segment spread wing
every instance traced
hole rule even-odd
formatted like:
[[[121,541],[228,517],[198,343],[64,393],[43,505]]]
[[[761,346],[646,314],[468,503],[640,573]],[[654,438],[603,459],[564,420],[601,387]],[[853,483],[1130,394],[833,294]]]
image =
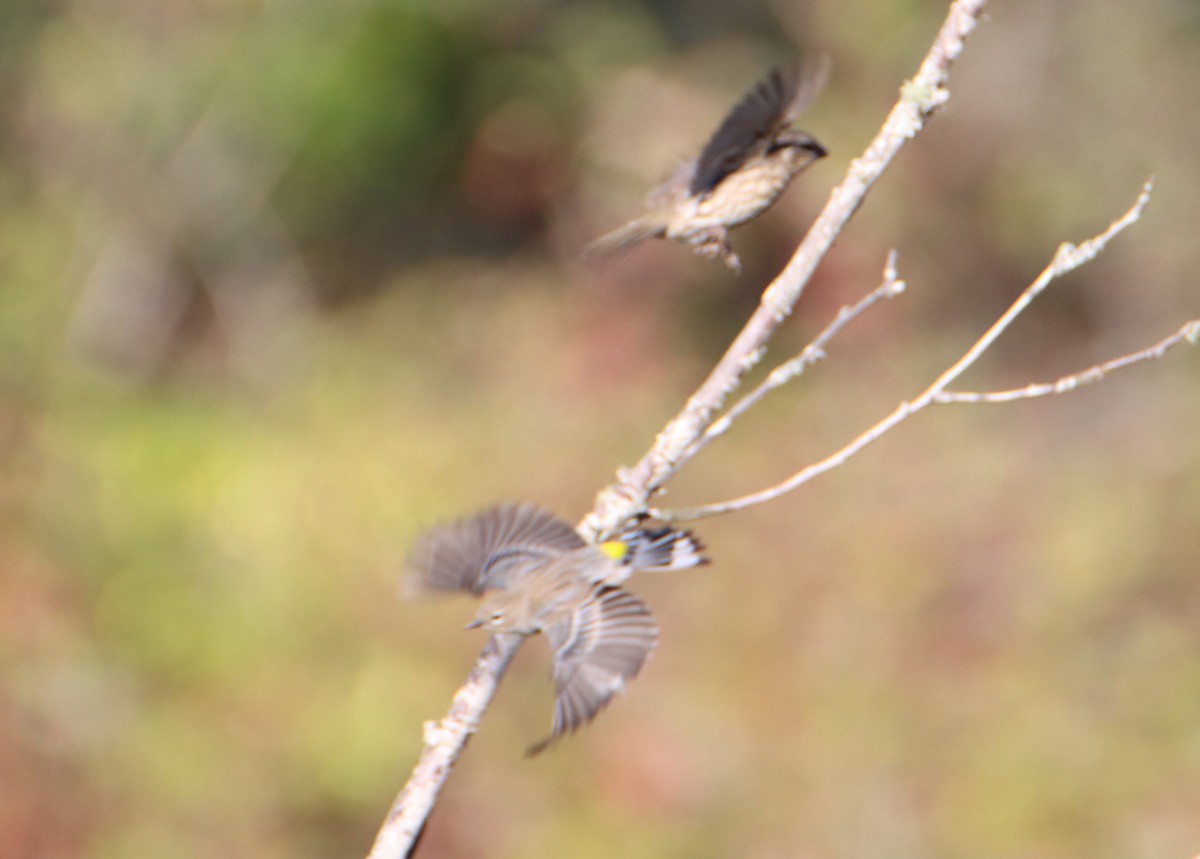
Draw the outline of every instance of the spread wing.
[[[764,80],[758,83],[728,114],[701,152],[691,179],[690,192],[697,196],[711,191],[721,180],[744,164],[760,142],[773,136],[796,120],[805,108],[823,87],[828,77],[830,64],[827,57],[823,56],[816,61],[773,69]]]
[[[590,722],[639,671],[657,642],[658,630],[651,613],[644,603],[631,593],[615,587],[604,587],[599,589],[568,618],[545,630],[554,652],[553,677],[557,693],[552,735],[529,749],[530,754],[537,754],[560,737]]]
[[[418,538],[410,554],[407,566],[409,579],[426,590],[467,590],[480,595],[485,589],[506,586],[508,575],[515,566],[528,559],[541,560],[584,547],[585,543],[570,524],[540,508],[530,504],[506,503],[486,510],[474,516],[433,528]]]

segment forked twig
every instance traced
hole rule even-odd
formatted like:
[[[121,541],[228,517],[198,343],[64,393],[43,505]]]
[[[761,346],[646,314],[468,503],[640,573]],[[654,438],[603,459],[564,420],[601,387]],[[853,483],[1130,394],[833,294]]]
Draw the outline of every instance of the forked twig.
[[[885,264],[883,282],[855,304],[842,306],[835,317],[824,330],[797,355],[772,370],[764,380],[750,392],[737,401],[729,410],[712,422],[687,453],[689,459],[730,428],[735,421],[768,394],[803,374],[806,368],[824,359],[826,348],[833,338],[852,322],[881,300],[899,295],[905,290],[905,282],[896,278],[896,251],[891,250]]]
[[[934,399],[934,404],[967,403],[1003,403],[1065,393],[1102,380],[1115,371],[1136,364],[1160,359],[1171,349],[1185,341],[1192,345],[1200,344],[1200,320],[1191,320],[1183,325],[1178,331],[1154,344],[1143,349],[1107,361],[1047,383],[1034,383],[1018,389],[986,392],[962,391],[941,391]]]
[[[686,521],[743,509],[772,500],[790,492],[819,475],[838,467],[899,424],[931,405],[958,403],[996,403],[1061,393],[1098,381],[1115,370],[1160,358],[1172,348],[1185,340],[1194,344],[1200,339],[1200,320],[1190,321],[1173,334],[1153,345],[1094,366],[1051,383],[1035,384],[1009,391],[983,392],[956,392],[947,390],[997,339],[1011,324],[1052,282],[1095,258],[1117,234],[1138,220],[1149,198],[1153,182],[1147,181],[1137,199],[1127,212],[1102,232],[1077,246],[1065,243],[1058,248],[1052,261],[992,326],[953,364],[917,397],[900,403],[891,413],[833,454],[808,466],[775,485],[728,501],[684,509],[652,511],[661,520]]]

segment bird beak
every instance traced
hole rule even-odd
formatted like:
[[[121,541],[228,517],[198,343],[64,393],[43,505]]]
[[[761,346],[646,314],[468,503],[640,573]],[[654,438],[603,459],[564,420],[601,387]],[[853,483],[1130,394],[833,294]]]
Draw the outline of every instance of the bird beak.
[[[811,154],[814,160],[826,157],[828,154],[827,150],[820,144],[814,140],[810,140],[800,146]]]
[[[477,618],[467,624],[463,629],[468,630],[480,627],[483,625],[483,621]]]

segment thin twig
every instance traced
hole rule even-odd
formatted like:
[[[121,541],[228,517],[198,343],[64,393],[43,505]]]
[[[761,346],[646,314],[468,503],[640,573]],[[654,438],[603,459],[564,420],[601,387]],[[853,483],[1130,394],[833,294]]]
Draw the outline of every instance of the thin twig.
[[[933,403],[938,405],[956,403],[1003,403],[1065,393],[1102,380],[1115,371],[1136,364],[1160,359],[1170,350],[1185,340],[1195,346],[1200,340],[1200,319],[1189,321],[1176,332],[1153,345],[1060,378],[1053,382],[1031,384],[1021,388],[1001,391],[982,392],[964,391],[943,391],[934,396]]]
[[[902,422],[927,407],[940,402],[956,402],[952,395],[946,400],[946,388],[975,362],[1050,283],[1096,257],[1113,237],[1138,220],[1149,199],[1153,181],[1147,181],[1137,199],[1127,212],[1102,232],[1077,246],[1066,243],[1059,246],[1052,261],[1003,314],[969,349],[916,398],[902,402],[887,416],[830,456],[806,467],[778,484],[728,501],[684,509],[650,511],[658,518],[668,521],[686,521],[736,511],[772,500],[792,491],[817,476],[839,466]],[[1200,321],[1188,323],[1175,334],[1148,348],[1076,374],[1074,383],[1064,382],[1064,391],[1101,378],[1106,372],[1161,356],[1170,348],[1185,339],[1193,343],[1200,338]]]
[[[874,141],[850,166],[846,179],[838,186],[784,270],[767,287],[756,310],[705,381],[689,399],[683,410],[659,433],[652,447],[635,466],[618,471],[616,483],[599,492],[594,511],[582,522],[581,533],[590,538],[615,531],[620,524],[646,509],[648,502],[696,451],[696,444],[747,371],[758,363],[772,334],[789,315],[812,274],[865,196],[904,145],[922,130],[930,115],[950,98],[946,85],[952,64],[961,53],[966,37],[974,28],[987,0],[954,0],[940,30],[916,74],[901,90],[901,95]]]
[[[824,359],[829,342],[855,319],[883,299],[897,296],[905,290],[905,282],[896,278],[896,250],[891,250],[888,255],[882,283],[853,305],[844,305],[826,328],[796,356],[773,369],[761,383],[735,403],[729,410],[713,421],[686,454],[689,459],[729,429],[736,420],[769,393],[803,374],[807,367]]]
[[[1059,246],[1052,261],[1010,307],[958,361],[944,372],[922,396],[931,395],[942,390],[971,366],[1051,282],[1095,258],[1106,246],[1113,237],[1138,220],[1149,199],[1153,186],[1153,177],[1145,182],[1137,200],[1124,215],[1112,223],[1106,230],[1076,246],[1066,242]]]

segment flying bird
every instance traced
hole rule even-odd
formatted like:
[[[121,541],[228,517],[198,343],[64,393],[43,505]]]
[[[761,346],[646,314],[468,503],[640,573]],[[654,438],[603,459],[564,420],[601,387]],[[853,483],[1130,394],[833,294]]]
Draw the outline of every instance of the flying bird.
[[[638,597],[619,586],[634,572],[642,570],[678,570],[706,563],[701,542],[689,532],[667,528],[636,527],[600,545],[585,542],[569,523],[533,505],[512,503],[497,506],[465,519],[435,527],[418,538],[409,557],[408,574],[423,590],[464,590],[485,598],[468,628],[481,627],[494,633],[545,634],[553,651],[552,676],[557,695],[551,735],[528,749],[530,755],[539,753],[562,736],[588,723],[636,676],[657,642],[658,628],[649,609]]]
[[[807,133],[791,127],[828,80],[829,60],[825,56],[816,61],[773,69],[727,115],[696,158],[685,163],[646,197],[646,213],[594,241],[585,251],[586,259],[606,256],[649,238],[667,238],[689,244],[697,255],[722,260],[730,269],[740,270],[740,260],[727,241],[729,229],[754,219],[775,202],[796,174],[827,154],[827,150]]]

